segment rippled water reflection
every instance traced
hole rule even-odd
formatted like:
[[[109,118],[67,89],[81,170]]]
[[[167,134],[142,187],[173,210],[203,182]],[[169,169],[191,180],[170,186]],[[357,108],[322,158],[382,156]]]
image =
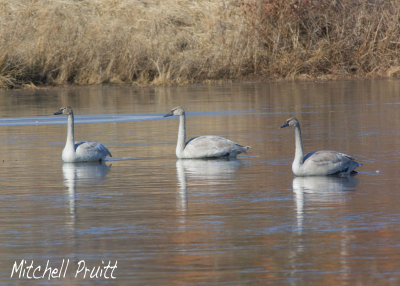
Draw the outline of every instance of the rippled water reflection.
[[[61,265],[62,259],[70,262],[65,277],[49,280],[45,278],[34,281],[42,284],[113,283],[132,285],[188,285],[193,284],[254,285],[398,285],[400,277],[400,255],[398,250],[400,238],[399,176],[400,116],[399,106],[400,82],[395,80],[375,81],[342,81],[326,83],[282,83],[156,88],[140,88],[111,86],[1,92],[0,97],[0,254],[0,282],[14,284],[33,281],[10,278],[13,263],[24,259],[37,265]],[[278,127],[290,116],[296,116],[302,124],[305,151],[331,149],[351,154],[364,164],[356,177],[346,178],[321,177],[296,179],[291,172],[291,162],[294,155],[294,130],[283,130]],[[183,105],[187,113],[187,131],[189,136],[216,134],[253,147],[250,151],[236,160],[176,160],[175,148],[178,125],[177,119],[165,119],[161,116],[177,105]],[[66,135],[66,119],[50,115],[64,105],[72,105],[76,114],[76,140],[97,140],[109,148],[114,156],[104,164],[62,164],[61,153]],[[75,276],[78,264],[83,259],[89,268],[118,261],[114,282],[103,278],[92,279]]]

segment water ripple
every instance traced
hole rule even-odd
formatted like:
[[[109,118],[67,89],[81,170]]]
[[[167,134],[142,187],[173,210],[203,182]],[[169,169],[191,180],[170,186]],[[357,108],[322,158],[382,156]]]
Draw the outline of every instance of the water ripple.
[[[147,121],[164,119],[164,113],[146,113],[142,114],[110,114],[74,115],[75,123],[78,124],[101,123],[133,122],[138,121]],[[44,115],[40,116],[13,118],[0,118],[0,126],[21,126],[44,125],[57,125],[66,124],[66,118],[62,116]],[[191,112],[186,117],[211,116],[227,116],[250,115],[261,115],[282,114],[282,112],[257,111],[257,110],[252,109],[250,110],[223,110],[213,111]]]

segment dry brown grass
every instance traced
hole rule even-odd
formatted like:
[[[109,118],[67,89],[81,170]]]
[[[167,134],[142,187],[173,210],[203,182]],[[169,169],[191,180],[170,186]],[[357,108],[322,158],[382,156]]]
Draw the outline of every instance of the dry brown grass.
[[[392,76],[398,73],[400,54],[400,2],[383,0],[304,0],[300,1],[296,0],[283,1],[275,0],[250,0],[244,5],[249,25],[252,26],[258,42],[259,53],[257,63],[257,71],[271,77],[285,78],[306,77],[339,77],[358,76],[362,77],[375,76]]]
[[[400,74],[400,5],[399,1],[377,0],[286,0],[162,0],[0,0],[0,87],[13,87],[28,84],[88,84],[111,83],[160,84],[182,84],[201,81],[224,79],[238,79],[248,76],[261,76],[268,79],[287,78],[312,78],[360,76],[395,76]]]

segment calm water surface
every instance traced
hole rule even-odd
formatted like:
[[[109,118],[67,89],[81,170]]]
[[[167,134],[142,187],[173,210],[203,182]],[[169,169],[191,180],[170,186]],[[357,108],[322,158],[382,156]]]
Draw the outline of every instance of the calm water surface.
[[[326,83],[298,83],[240,84],[173,88],[93,87],[0,92],[0,283],[21,285],[31,283],[53,285],[87,284],[160,285],[400,285],[400,80],[375,81],[341,81]],[[291,172],[291,164],[294,153],[294,131],[277,128],[290,116],[296,116],[302,124],[305,150],[332,149],[353,155],[363,163],[358,176],[350,178],[295,178]],[[183,105],[187,112],[188,136],[213,134],[227,137],[239,143],[252,146],[251,151],[235,160],[176,160],[175,152],[178,118],[165,119],[161,116],[177,105]],[[76,116],[76,140],[97,140],[109,148],[113,155],[105,164],[63,164],[61,158],[66,132],[66,118],[50,115],[64,105],[73,105]],[[89,269],[118,264],[113,274],[117,280],[83,277],[82,272],[75,276],[82,260]],[[33,281],[27,278],[10,277],[14,263],[26,260],[26,266],[43,267],[36,273],[44,277]],[[49,279],[49,275],[42,275],[47,263],[54,269],[60,268],[63,260],[69,262],[63,277]]]

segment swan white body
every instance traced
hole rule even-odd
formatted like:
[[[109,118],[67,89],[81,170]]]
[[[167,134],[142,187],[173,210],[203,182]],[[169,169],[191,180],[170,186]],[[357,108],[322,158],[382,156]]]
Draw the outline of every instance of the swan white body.
[[[180,159],[196,159],[229,157],[234,159],[239,154],[247,151],[250,147],[241,145],[223,137],[217,136],[201,136],[192,138],[186,142],[186,121],[184,107],[176,107],[163,117],[166,117],[175,115],[179,116],[179,123],[178,136],[176,150],[176,156]]]
[[[326,150],[308,153],[304,156],[300,124],[296,118],[289,118],[280,128],[291,126],[295,128],[295,157],[292,166],[293,173],[297,176],[321,176],[332,175],[347,176],[356,173],[354,170],[361,165],[352,157],[348,155],[334,151],[326,151]]]
[[[97,142],[91,141],[84,141],[74,142],[74,118],[73,111],[71,107],[63,107],[53,115],[68,115],[67,136],[66,143],[62,153],[62,160],[69,163],[76,162],[104,161],[106,156],[112,156],[109,150],[103,145]]]

